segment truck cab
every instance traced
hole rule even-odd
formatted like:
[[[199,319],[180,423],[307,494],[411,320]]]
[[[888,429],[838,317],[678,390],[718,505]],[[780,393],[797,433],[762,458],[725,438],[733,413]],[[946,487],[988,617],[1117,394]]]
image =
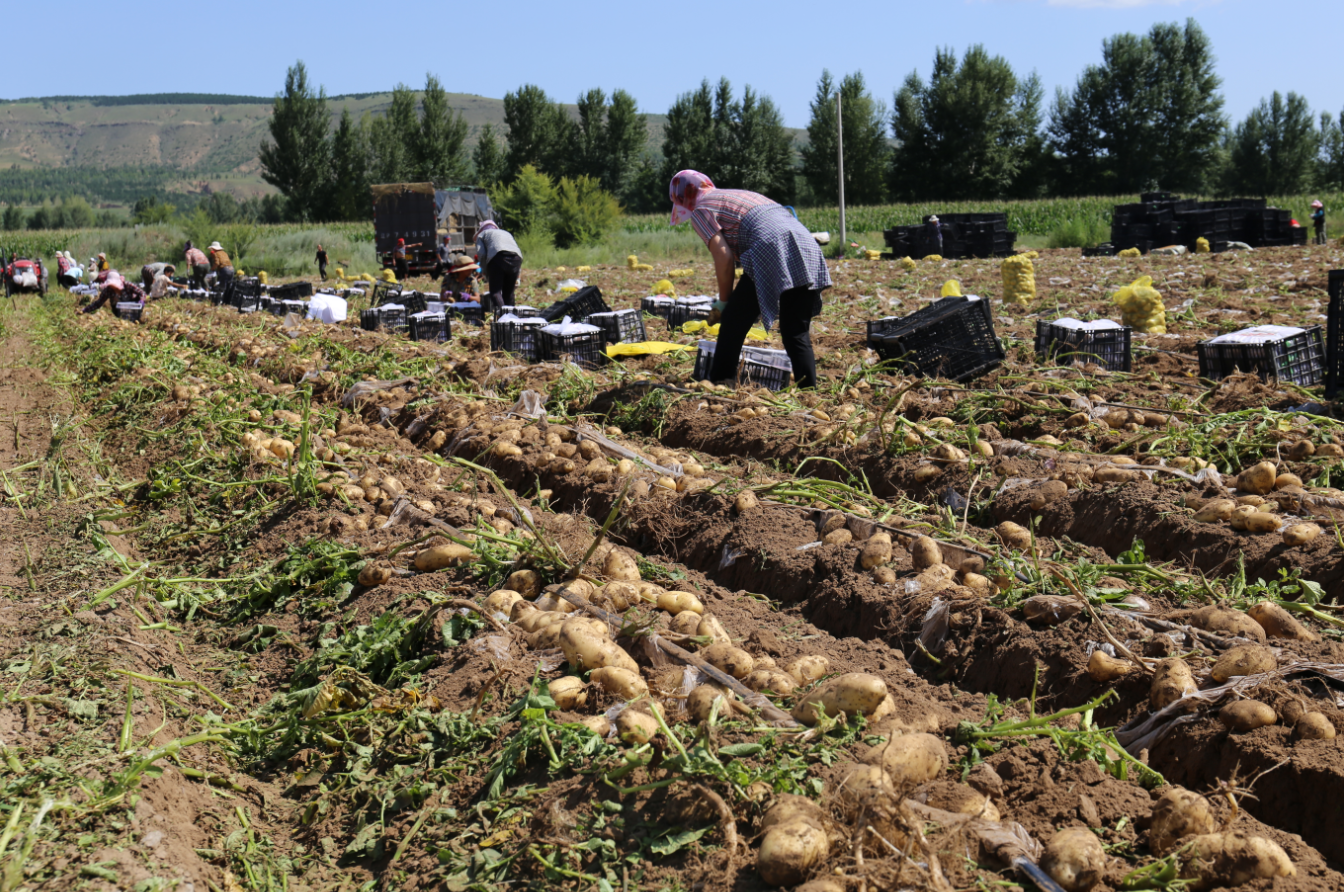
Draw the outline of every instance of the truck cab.
[[[472,186],[460,186],[438,189],[431,183],[377,184],[371,187],[375,232],[375,249],[383,268],[393,268],[393,252],[399,238],[406,240],[409,269],[412,275],[435,274],[439,265],[438,248],[447,236],[449,251],[472,253],[479,222],[493,217],[493,210],[485,189]]]

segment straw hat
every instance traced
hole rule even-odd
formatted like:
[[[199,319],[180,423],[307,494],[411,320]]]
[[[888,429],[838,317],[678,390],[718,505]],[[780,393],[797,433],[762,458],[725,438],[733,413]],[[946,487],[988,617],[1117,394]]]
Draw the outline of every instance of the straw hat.
[[[222,245],[218,241],[214,241],[209,245],[208,250],[215,251],[223,251]]]
[[[458,254],[453,256],[450,260],[450,273],[457,273],[473,271],[479,268],[473,259],[465,255]]]

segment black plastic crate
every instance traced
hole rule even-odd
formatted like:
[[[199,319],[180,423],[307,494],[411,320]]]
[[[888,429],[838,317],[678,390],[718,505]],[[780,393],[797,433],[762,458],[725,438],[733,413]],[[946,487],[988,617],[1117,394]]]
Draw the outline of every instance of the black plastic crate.
[[[272,287],[269,292],[272,297],[282,300],[296,300],[311,297],[313,293],[312,283],[300,281]]]
[[[460,320],[464,323],[480,326],[485,325],[485,311],[481,304],[469,301],[444,304],[444,312],[447,317]]]
[[[602,328],[607,343],[640,343],[648,340],[641,310],[628,309],[603,313],[592,314],[583,321]]]
[[[521,318],[541,318],[544,311],[538,308],[524,305],[514,305],[506,307],[502,315],[506,315],[510,313]]]
[[[1329,399],[1334,399],[1339,389],[1344,383],[1344,270],[1332,270],[1328,274],[1327,349],[1326,355],[1325,396]]]
[[[299,300],[280,300],[272,299],[271,304],[267,307],[268,311],[274,315],[282,317],[289,313],[297,313],[302,317],[306,317],[308,310],[308,302]]]
[[[401,305],[405,310],[408,315],[412,315],[429,311],[429,309],[426,296],[418,291],[402,291],[394,303]]]
[[[1087,247],[1082,248],[1082,257],[1108,257],[1116,255],[1116,249],[1114,245],[1110,243],[1103,243],[1091,248]]]
[[[970,380],[991,370],[1003,361],[1005,353],[994,331],[991,311],[987,301],[961,298],[947,298],[909,318],[920,317],[910,324],[878,339],[875,346],[879,356],[907,372],[932,377],[940,377],[959,382]]]
[[[257,295],[256,296],[240,294],[235,297],[233,304],[241,313],[250,313],[257,312],[262,306],[263,296]]]
[[[386,282],[375,282],[370,293],[370,307],[375,308],[387,303],[393,303],[400,304],[401,286]]]
[[[1038,356],[1069,362],[1073,361],[1094,362],[1107,370],[1129,372],[1132,368],[1131,338],[1132,330],[1128,325],[1118,328],[1093,330],[1068,328],[1043,320],[1038,320],[1036,327],[1035,350]]]
[[[708,303],[701,304],[679,303],[673,305],[667,318],[669,328],[676,329],[688,322],[698,320],[703,321],[708,319],[712,311],[712,304]]]
[[[393,307],[381,306],[362,310],[360,316],[361,328],[371,331],[400,331],[405,332],[408,328],[407,316],[404,309],[399,306]]]
[[[947,307],[961,303],[966,303],[969,299],[963,296],[942,298],[919,310],[905,316],[895,316],[867,322],[867,341],[870,347],[877,349],[877,345],[881,338],[907,327],[919,324],[922,320],[934,318],[946,311]]]
[[[541,314],[550,322],[558,322],[567,316],[573,320],[584,318],[595,313],[608,312],[612,309],[603,300],[600,290],[597,286],[586,286],[573,294],[554,303]]]
[[[117,317],[125,321],[134,322],[140,322],[144,308],[144,304],[137,301],[130,302],[119,302],[114,305],[114,312]]]
[[[545,361],[558,361],[566,359],[584,368],[593,369],[599,365],[605,356],[605,339],[602,330],[572,334],[558,334],[541,329],[539,333],[540,343],[540,360]]]
[[[789,384],[791,377],[791,365],[784,351],[744,346],[739,361],[737,372],[737,384],[744,385],[763,386],[772,391],[782,390]],[[700,341],[692,376],[696,380],[708,380],[713,365],[717,341]]]
[[[409,318],[408,335],[411,340],[416,341],[446,342],[452,338],[451,320],[444,314],[421,312],[413,313]]]
[[[508,352],[519,356],[530,362],[538,362],[541,357],[541,343],[540,330],[547,322],[539,317],[520,317],[516,319],[494,319],[491,324],[491,350]]]
[[[675,303],[673,298],[657,295],[644,298],[641,303],[641,311],[648,314],[664,319],[668,318]]]
[[[1260,343],[1232,343],[1216,344],[1206,341],[1197,344],[1197,348],[1201,377],[1216,381],[1237,371],[1254,372],[1264,381],[1272,379],[1291,382],[1303,386],[1311,386],[1322,383],[1326,373],[1326,356],[1322,329],[1318,324],[1299,333]]]

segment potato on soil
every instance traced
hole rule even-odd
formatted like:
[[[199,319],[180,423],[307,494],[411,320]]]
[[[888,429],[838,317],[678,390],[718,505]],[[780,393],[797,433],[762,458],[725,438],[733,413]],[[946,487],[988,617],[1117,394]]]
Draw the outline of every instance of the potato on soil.
[[[1261,509],[1244,516],[1243,521],[1245,531],[1256,534],[1260,534],[1277,532],[1281,524],[1280,518],[1274,514],[1265,512]]]
[[[1276,657],[1268,647],[1261,645],[1241,645],[1230,649],[1223,653],[1212,668],[1211,676],[1215,682],[1225,682],[1234,677],[1252,675],[1273,671],[1277,666]]]
[[[588,716],[581,719],[578,723],[586,727],[594,733],[603,738],[607,737],[612,727],[611,721],[604,715],[599,714],[594,716]]]
[[[359,572],[358,579],[359,584],[367,588],[372,588],[384,584],[390,580],[392,575],[392,569],[384,564],[369,564]]]
[[[847,529],[842,528],[834,530],[824,536],[822,541],[826,544],[831,545],[845,545],[850,544],[853,540],[853,534]]]
[[[890,778],[881,766],[859,763],[842,768],[843,776],[839,791],[840,798],[849,808],[869,806],[893,800],[896,795],[896,790]]]
[[[1089,828],[1069,828],[1056,833],[1046,846],[1039,866],[1067,892],[1086,892],[1099,882],[1105,870],[1106,856],[1100,840]]]
[[[515,571],[506,579],[505,587],[509,590],[516,591],[526,599],[533,600],[537,598],[541,591],[542,583],[541,576],[534,570],[527,569]]]
[[[492,613],[502,613],[510,616],[515,604],[524,602],[522,596],[518,592],[503,589],[494,592],[487,596],[484,605],[486,609]]]
[[[704,607],[697,597],[692,593],[679,591],[663,591],[657,595],[657,605],[659,609],[664,610],[675,616],[683,612],[689,611],[699,615],[703,615]]]
[[[587,695],[584,684],[581,679],[571,676],[567,676],[550,681],[548,687],[551,696],[561,710],[573,710],[582,706],[586,703]]]
[[[624,700],[634,700],[649,693],[648,685],[638,672],[625,667],[607,666],[593,670],[590,676],[591,682],[607,692]]]
[[[1191,624],[1203,630],[1220,634],[1248,638],[1258,643],[1266,640],[1265,631],[1258,623],[1245,614],[1231,608],[1219,607],[1210,605],[1199,609],[1190,615]]]
[[[932,734],[918,732],[894,735],[887,743],[874,748],[862,759],[866,763],[882,766],[899,789],[913,788],[941,777],[947,769],[948,763],[943,741]]]
[[[431,572],[464,564],[472,560],[474,555],[471,549],[458,543],[450,543],[432,547],[419,552],[415,559],[415,568],[422,572]]]
[[[890,534],[879,532],[870,537],[865,543],[860,553],[859,561],[860,567],[864,570],[870,570],[891,561],[893,550]]]
[[[691,611],[685,611],[674,616],[669,624],[669,630],[674,633],[690,637],[697,635],[701,620],[699,615]]]
[[[892,568],[885,566],[879,566],[872,571],[872,575],[873,581],[880,585],[894,585],[897,580],[895,572]]]
[[[733,695],[712,684],[701,684],[695,688],[687,698],[684,708],[696,723],[702,723],[710,717],[716,699],[723,698],[723,703],[718,707],[720,716],[727,716],[732,714],[733,710],[730,704],[734,699]]]
[[[798,685],[807,685],[826,675],[830,670],[829,659],[823,655],[807,655],[794,660],[786,669],[787,674],[791,676]]]
[[[1206,503],[1194,514],[1193,518],[1196,522],[1207,523],[1228,521],[1237,505],[1232,501],[1225,499],[1215,499]]]
[[[1150,704],[1153,710],[1159,710],[1180,699],[1187,694],[1198,690],[1190,666],[1179,658],[1169,658],[1161,661],[1156,668],[1150,690]]]
[[[711,665],[721,670],[736,679],[746,678],[754,669],[754,661],[749,653],[728,643],[715,643],[701,651],[701,656]]]
[[[1249,609],[1246,614],[1261,626],[1268,638],[1275,638],[1308,641],[1318,640],[1318,636],[1302,625],[1284,608],[1272,602],[1260,602]]]
[[[1099,648],[1090,655],[1087,671],[1090,678],[1095,682],[1106,684],[1128,676],[1136,668],[1129,661],[1113,657]]]
[[[603,566],[603,573],[609,580],[618,581],[638,582],[641,578],[635,560],[625,553],[613,549],[606,556]]]
[[[1219,721],[1233,733],[1245,733],[1277,722],[1277,715],[1271,707],[1261,702],[1252,700],[1240,700],[1224,706],[1218,713]]]
[[[936,780],[918,788],[911,797],[916,800],[932,807],[955,814],[960,814],[997,822],[1002,818],[998,809],[987,796],[967,784],[949,780]]]
[[[806,725],[814,725],[820,720],[822,711],[829,717],[834,717],[843,712],[848,715],[861,714],[868,717],[879,707],[888,694],[886,683],[876,676],[863,673],[848,673],[826,682],[803,697],[792,711],[793,718]]]
[[[1003,543],[1013,549],[1023,550],[1031,547],[1032,539],[1030,531],[1019,524],[1009,521],[1004,521],[995,528],[996,532]]]
[[[559,640],[559,645],[569,662],[585,670],[591,670],[604,667],[619,667],[638,673],[638,666],[630,656],[613,640],[595,635],[588,625],[567,621],[562,628]]]
[[[627,708],[620,713],[615,722],[618,735],[623,742],[632,745],[641,745],[646,743],[658,734],[660,729],[657,719],[652,715],[646,712],[639,711],[634,708]]]
[[[768,690],[778,695],[786,695],[792,692],[797,686],[796,681],[789,675],[774,669],[756,669],[743,682],[751,690],[759,693]]]
[[[911,546],[912,563],[916,570],[920,570],[943,563],[941,548],[936,541],[926,536],[920,536]]]
[[[1321,534],[1322,530],[1316,523],[1301,523],[1289,526],[1283,532],[1283,543],[1289,547],[1298,547],[1314,540]]]
[[[737,514],[743,514],[753,510],[759,507],[759,502],[755,493],[750,490],[741,490],[734,499],[734,507]]]
[[[1181,870],[1181,878],[1194,880],[1191,889],[1197,892],[1218,887],[1235,887],[1254,880],[1296,876],[1296,868],[1282,848],[1271,840],[1238,832],[1204,834],[1192,840],[1192,849]]]
[[[820,808],[802,796],[779,796],[762,821],[763,836],[758,857],[758,869],[762,880],[770,886],[791,886],[800,883],[822,863],[829,853],[830,843],[826,829],[826,819]]]
[[[715,643],[731,644],[731,637],[718,619],[710,614],[699,615],[691,611],[685,611],[677,616],[695,617],[700,616],[694,632],[697,637],[708,637]],[[759,667],[759,660],[755,665]]]
[[[1334,739],[1336,735],[1336,729],[1328,717],[1319,712],[1307,712],[1299,717],[1293,728],[1293,735],[1295,739],[1303,740]]]
[[[1184,838],[1212,833],[1218,826],[1209,803],[1203,796],[1179,786],[1171,786],[1158,800],[1153,807],[1149,831],[1149,847],[1155,854],[1164,855],[1176,846]]]
[[[1243,470],[1237,479],[1237,487],[1239,491],[1261,495],[1270,492],[1273,488],[1278,475],[1278,471],[1274,462],[1265,461]]]

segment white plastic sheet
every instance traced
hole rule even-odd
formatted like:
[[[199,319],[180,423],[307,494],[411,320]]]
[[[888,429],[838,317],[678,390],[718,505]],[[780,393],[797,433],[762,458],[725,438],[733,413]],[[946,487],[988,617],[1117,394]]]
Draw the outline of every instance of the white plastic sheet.
[[[307,318],[329,324],[333,324],[346,321],[348,306],[345,300],[332,294],[324,294],[320,293],[313,295],[308,306]]]

